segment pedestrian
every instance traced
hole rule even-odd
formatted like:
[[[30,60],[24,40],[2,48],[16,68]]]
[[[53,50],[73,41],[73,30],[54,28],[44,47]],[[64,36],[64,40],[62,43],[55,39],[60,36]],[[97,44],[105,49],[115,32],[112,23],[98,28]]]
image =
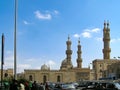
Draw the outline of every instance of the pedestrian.
[[[35,80],[32,85],[32,86],[31,90],[37,90],[37,84]]]
[[[30,81],[29,84],[29,90],[31,90],[32,86],[32,81]]]
[[[9,90],[18,90],[18,81],[14,79],[13,79],[11,85],[10,83],[10,87]]]
[[[24,86],[23,82],[20,82],[20,90],[25,90],[25,86]]]
[[[43,82],[42,84],[41,82],[39,89],[40,90],[44,90]]]
[[[29,83],[26,81],[24,85],[25,85],[25,90],[29,90]]]
[[[49,86],[47,82],[46,82],[45,86],[45,90],[49,90]]]

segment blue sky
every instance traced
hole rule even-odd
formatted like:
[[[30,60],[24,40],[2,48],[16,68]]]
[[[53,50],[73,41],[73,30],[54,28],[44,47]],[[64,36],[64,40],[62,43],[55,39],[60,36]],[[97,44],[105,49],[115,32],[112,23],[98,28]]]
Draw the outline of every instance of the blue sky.
[[[103,57],[102,48],[103,50],[103,44],[102,40],[103,34],[103,26],[104,20],[109,20],[111,32],[110,37],[111,35],[111,41],[110,45],[111,49],[111,58],[120,56],[119,52],[120,38],[120,22],[119,24],[120,18],[120,11],[119,13],[120,7],[120,0],[18,0],[17,26],[17,72],[23,72],[24,69],[40,69],[41,65],[45,64],[49,65],[51,69],[59,69],[61,65],[62,59],[63,61],[66,57],[65,50],[66,52],[66,42],[69,34],[72,43],[71,47],[73,51],[72,58],[72,62],[74,66],[75,67],[76,67],[77,51],[78,39],[80,36],[80,43],[82,47],[82,58],[83,60],[82,67],[88,67],[92,61],[92,60],[97,59],[102,59]],[[14,35],[13,37],[14,31],[14,0],[0,0],[0,33],[1,37],[3,32],[5,36],[5,62],[4,67],[5,69],[9,68],[13,68],[13,61]]]

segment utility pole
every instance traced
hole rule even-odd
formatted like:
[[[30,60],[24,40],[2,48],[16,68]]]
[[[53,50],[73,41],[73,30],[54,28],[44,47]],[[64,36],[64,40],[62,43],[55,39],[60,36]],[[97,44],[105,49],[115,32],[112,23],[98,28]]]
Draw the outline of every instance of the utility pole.
[[[17,72],[16,74],[17,66],[17,59],[16,55],[17,57],[16,53],[17,49],[16,51],[16,38],[17,26],[17,0],[15,0],[15,11],[14,15],[15,13],[14,20],[14,79],[18,80],[17,79]]]
[[[3,70],[4,58],[4,34],[2,34],[2,38],[1,51],[1,90],[2,90],[3,86],[2,88],[3,82]]]

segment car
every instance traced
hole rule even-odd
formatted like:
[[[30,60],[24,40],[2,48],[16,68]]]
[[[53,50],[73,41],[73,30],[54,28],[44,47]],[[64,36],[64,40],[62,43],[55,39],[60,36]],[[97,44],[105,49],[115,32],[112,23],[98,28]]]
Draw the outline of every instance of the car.
[[[101,82],[96,86],[95,90],[120,90],[120,84],[118,82],[106,81],[108,82],[104,81],[106,82]]]
[[[76,87],[72,84],[63,84],[62,86],[62,90],[76,90]]]
[[[117,89],[115,90],[120,90],[120,84],[117,82],[111,82],[107,84],[107,88],[113,88],[114,90]]]

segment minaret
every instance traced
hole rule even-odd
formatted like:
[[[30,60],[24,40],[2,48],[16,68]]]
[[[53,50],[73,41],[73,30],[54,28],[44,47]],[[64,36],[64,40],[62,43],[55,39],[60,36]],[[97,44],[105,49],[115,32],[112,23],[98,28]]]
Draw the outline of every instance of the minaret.
[[[66,54],[67,58],[66,56],[68,68],[72,68],[71,55],[72,54],[71,45],[70,37],[68,35],[68,41],[66,41],[67,47]]]
[[[77,68],[82,68],[82,60],[81,55],[82,51],[81,50],[80,39],[78,41],[78,46],[77,57],[78,55],[77,60]]]
[[[103,41],[104,45],[103,52],[103,59],[110,59],[110,54],[111,50],[110,45],[110,33],[109,22],[105,23],[107,22],[104,22],[103,35]]]

